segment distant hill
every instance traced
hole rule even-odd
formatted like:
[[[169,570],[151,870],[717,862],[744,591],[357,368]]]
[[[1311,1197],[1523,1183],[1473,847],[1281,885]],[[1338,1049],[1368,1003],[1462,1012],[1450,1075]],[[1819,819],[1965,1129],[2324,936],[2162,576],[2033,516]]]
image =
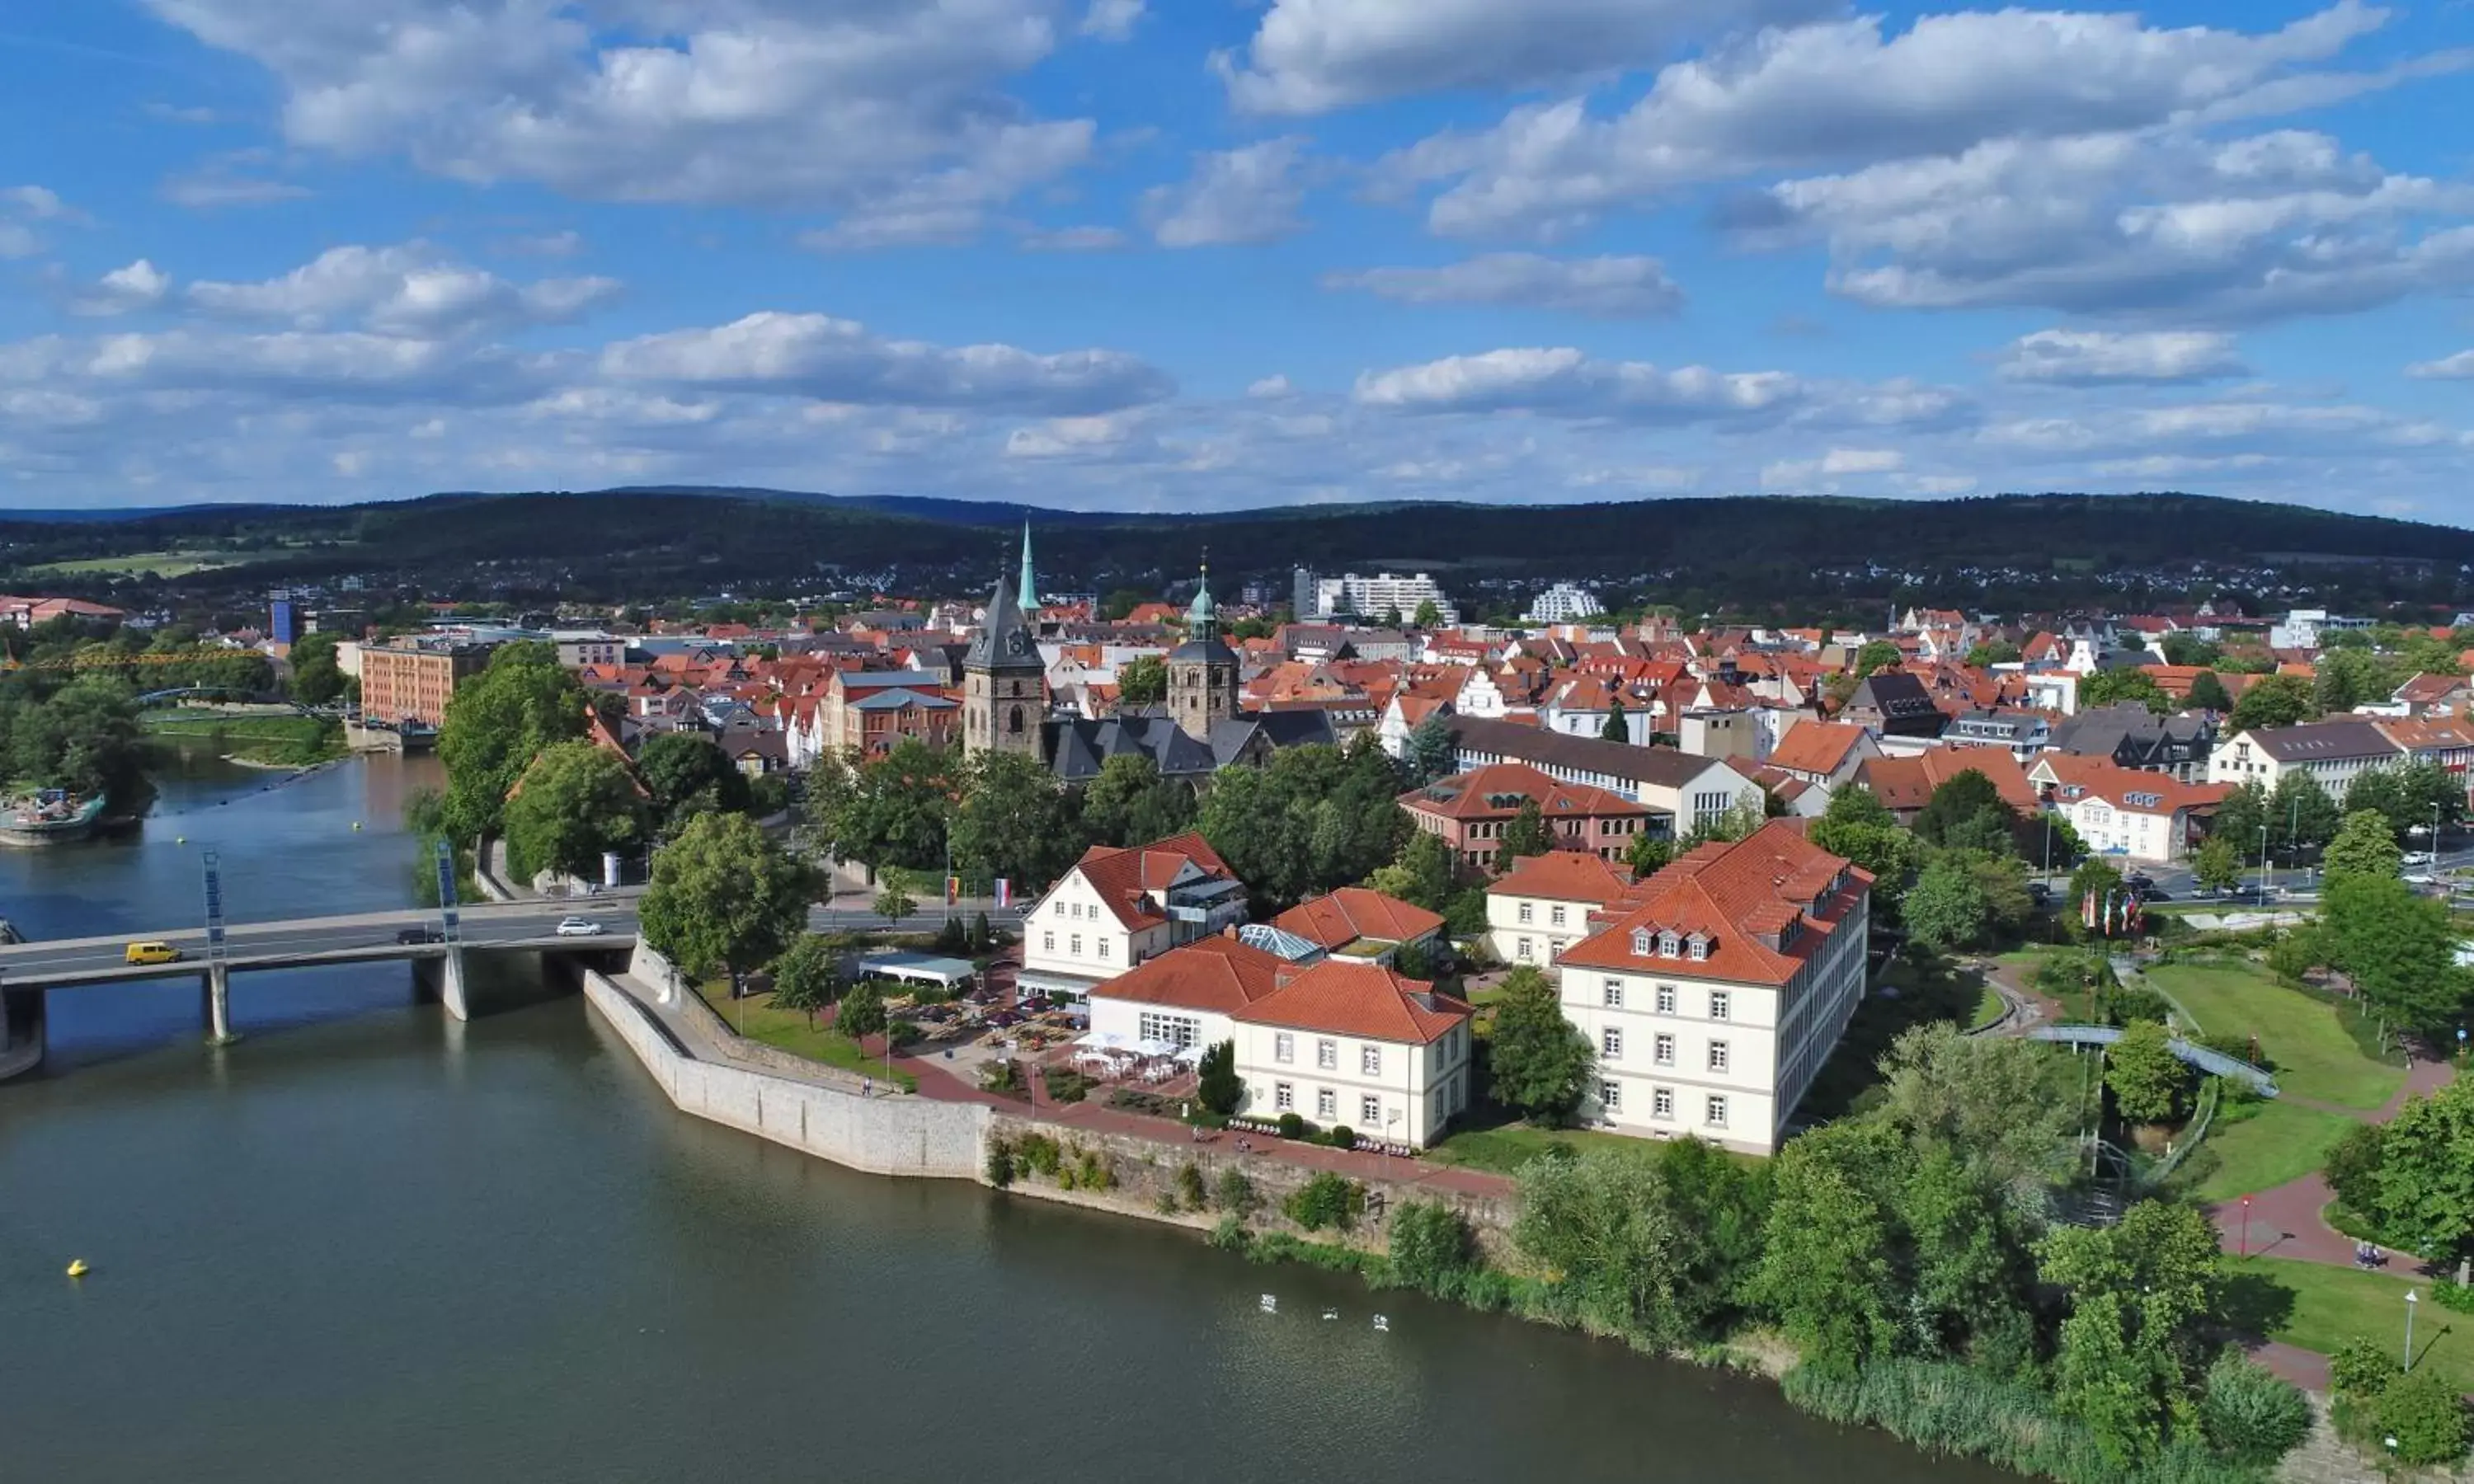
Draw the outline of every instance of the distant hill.
[[[2279,505],[2176,493],[2002,495],[1930,502],[1764,496],[1548,506],[1411,503],[1290,507],[1193,515],[1059,513],[1007,503],[755,490],[656,487],[576,493],[452,493],[352,507],[206,506],[73,521],[18,512],[0,518],[0,560],[18,567],[142,552],[210,551],[241,564],[189,580],[257,586],[360,573],[431,590],[634,598],[714,591],[817,590],[839,575],[894,572],[916,584],[987,581],[1010,556],[1022,522],[1031,522],[1040,569],[1051,582],[1152,590],[1192,576],[1207,548],[1214,575],[1284,579],[1291,568],[1428,570],[1457,593],[1561,578],[1595,580],[1689,605],[1874,600],[1920,576],[1936,595],[2103,595],[2119,605],[2202,569],[2239,586],[2248,568],[2318,569],[2311,580],[2369,597],[2448,602],[2474,557],[2474,531]]]

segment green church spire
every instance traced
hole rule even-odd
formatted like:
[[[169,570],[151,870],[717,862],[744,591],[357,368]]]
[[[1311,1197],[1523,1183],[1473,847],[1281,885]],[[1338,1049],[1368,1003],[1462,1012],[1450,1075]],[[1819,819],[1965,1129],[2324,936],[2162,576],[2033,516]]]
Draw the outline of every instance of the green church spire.
[[[1024,527],[1017,603],[1026,616],[1031,614],[1038,607],[1030,522],[1026,519]]]

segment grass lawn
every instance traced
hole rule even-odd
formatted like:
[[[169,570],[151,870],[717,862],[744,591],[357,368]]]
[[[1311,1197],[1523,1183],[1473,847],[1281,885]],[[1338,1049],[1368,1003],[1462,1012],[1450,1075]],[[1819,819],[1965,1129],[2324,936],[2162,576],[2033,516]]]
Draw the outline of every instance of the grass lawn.
[[[2191,1170],[2197,1177],[2189,1193],[2205,1202],[2221,1201],[2272,1188],[2318,1170],[2329,1147],[2352,1126],[2352,1120],[2279,1099],[2254,1105],[2256,1111],[2236,1121],[2226,1122],[2221,1113],[2199,1150],[2193,1151]]]
[[[1988,981],[1982,989],[1969,1022],[1969,1029],[1978,1029],[1991,1025],[2001,1017],[2006,1008],[2004,1001]]]
[[[2170,964],[2147,969],[2147,980],[2195,1017],[2201,1030],[2209,1035],[2256,1036],[2283,1091],[2343,1107],[2370,1110],[2380,1108],[2403,1085],[2404,1069],[2369,1058],[2357,1045],[2332,1007],[2302,993],[2280,986],[2263,970],[2238,964]]]
[[[2424,1290],[2414,1320],[2415,1367],[2434,1366],[2461,1392],[2474,1387],[2474,1317],[2454,1313],[2430,1301],[2426,1283],[2382,1274],[2278,1258],[2258,1257],[2227,1264],[2234,1283],[2232,1307],[2242,1328],[2326,1355],[2351,1337],[2369,1337],[2402,1356],[2407,1291]]]
[[[1662,1146],[1658,1140],[1590,1130],[1549,1130],[1516,1123],[1483,1129],[1464,1130],[1450,1135],[1427,1153],[1435,1162],[1508,1175],[1516,1174],[1521,1165],[1560,1144],[1579,1152],[1605,1149],[1654,1161]]]
[[[822,1064],[884,1081],[888,1073],[882,1058],[861,1051],[858,1043],[822,1022],[812,1028],[806,1014],[773,1009],[769,994],[753,995],[732,1002],[725,985],[712,985],[700,991],[714,1010],[747,1038]],[[896,1067],[890,1080],[907,1091],[915,1091],[917,1079]]]
[[[29,569],[36,573],[57,575],[117,573],[143,574],[171,579],[247,561],[245,553],[167,551],[52,562]]]

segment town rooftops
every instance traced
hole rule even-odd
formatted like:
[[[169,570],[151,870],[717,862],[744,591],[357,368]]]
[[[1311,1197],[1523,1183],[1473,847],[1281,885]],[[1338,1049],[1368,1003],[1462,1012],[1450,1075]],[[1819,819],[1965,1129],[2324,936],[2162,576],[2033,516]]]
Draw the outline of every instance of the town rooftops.
[[[1783,988],[1850,918],[1873,882],[1870,874],[1810,843],[1790,821],[1772,821],[1739,843],[1712,842],[1689,850],[1610,909],[1602,927],[1565,950],[1558,962],[1565,966],[1694,977]]]
[[[2121,766],[2109,757],[2048,752],[2035,757],[2028,776],[2039,784],[2050,784],[2055,800],[2069,803],[2095,797],[2124,812],[2163,815],[2215,806],[2233,789],[2229,784],[2187,784],[2164,774]]]
[[[1143,846],[1122,849],[1093,846],[1074,867],[1108,906],[1122,926],[1133,931],[1166,922],[1165,894],[1190,870],[1207,877],[1233,881],[1233,874],[1201,835],[1190,832]]]
[[[1788,727],[1766,761],[1771,766],[1786,772],[1831,776],[1843,765],[1848,754],[1865,742],[1867,730],[1855,724],[1823,722],[1807,719]]]
[[[1347,886],[1305,901],[1272,920],[1272,925],[1331,951],[1362,939],[1387,943],[1408,943],[1440,931],[1445,923],[1442,916],[1365,887]]]
[[[1396,1043],[1426,1045],[1467,1022],[1472,1011],[1467,1003],[1437,992],[1430,982],[1408,978],[1384,966],[1328,958],[1303,969],[1284,969],[1282,981],[1272,992],[1232,1014],[1233,1020]]]
[[[1516,859],[1508,873],[1486,887],[1488,896],[1587,902],[1602,906],[1620,898],[1632,885],[1630,874],[1589,851],[1554,850]]]
[[[2255,729],[2240,734],[2275,761],[2288,765],[2366,758],[2390,758],[2402,750],[2368,720],[2336,719],[2290,727]]]
[[[1092,990],[1095,996],[1231,1015],[1273,992],[1286,960],[1225,934],[1190,943],[1152,958]]]
[[[1642,785],[1668,788],[1686,787],[1714,766],[1710,759],[1663,747],[1646,747],[1543,730],[1536,726],[1488,718],[1454,716],[1447,722],[1459,750],[1468,754],[1605,776]]]
[[[1400,796],[1401,805],[1417,812],[1456,820],[1507,818],[1517,813],[1526,802],[1535,801],[1546,818],[1637,815],[1645,813],[1643,806],[1608,789],[1560,781],[1537,768],[1517,761],[1485,765],[1437,781]]]

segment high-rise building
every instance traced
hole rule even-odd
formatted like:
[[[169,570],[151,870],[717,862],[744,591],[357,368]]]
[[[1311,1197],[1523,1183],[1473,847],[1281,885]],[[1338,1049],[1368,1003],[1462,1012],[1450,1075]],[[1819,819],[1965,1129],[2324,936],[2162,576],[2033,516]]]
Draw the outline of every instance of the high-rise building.
[[[489,645],[402,638],[385,643],[363,645],[360,651],[361,707],[364,720],[374,725],[436,729],[443,724],[447,705],[462,682],[487,666],[491,650]]]
[[[1322,615],[1322,610],[1319,606],[1319,586],[1317,576],[1310,568],[1299,566],[1293,569],[1291,611],[1294,617],[1300,622],[1309,622]]]
[[[1420,609],[1431,602],[1443,627],[1456,627],[1460,620],[1457,608],[1426,573],[1399,576],[1386,572],[1370,577],[1352,573],[1316,581],[1315,612],[1324,615],[1346,613],[1375,621],[1395,610],[1403,622],[1414,621]]]
[[[276,643],[287,646],[297,641],[300,634],[294,602],[290,594],[280,592],[271,595],[268,638]]]
[[[1592,592],[1570,583],[1558,583],[1537,595],[1526,616],[1529,621],[1541,624],[1572,623],[1597,616],[1604,612],[1603,606]]]

